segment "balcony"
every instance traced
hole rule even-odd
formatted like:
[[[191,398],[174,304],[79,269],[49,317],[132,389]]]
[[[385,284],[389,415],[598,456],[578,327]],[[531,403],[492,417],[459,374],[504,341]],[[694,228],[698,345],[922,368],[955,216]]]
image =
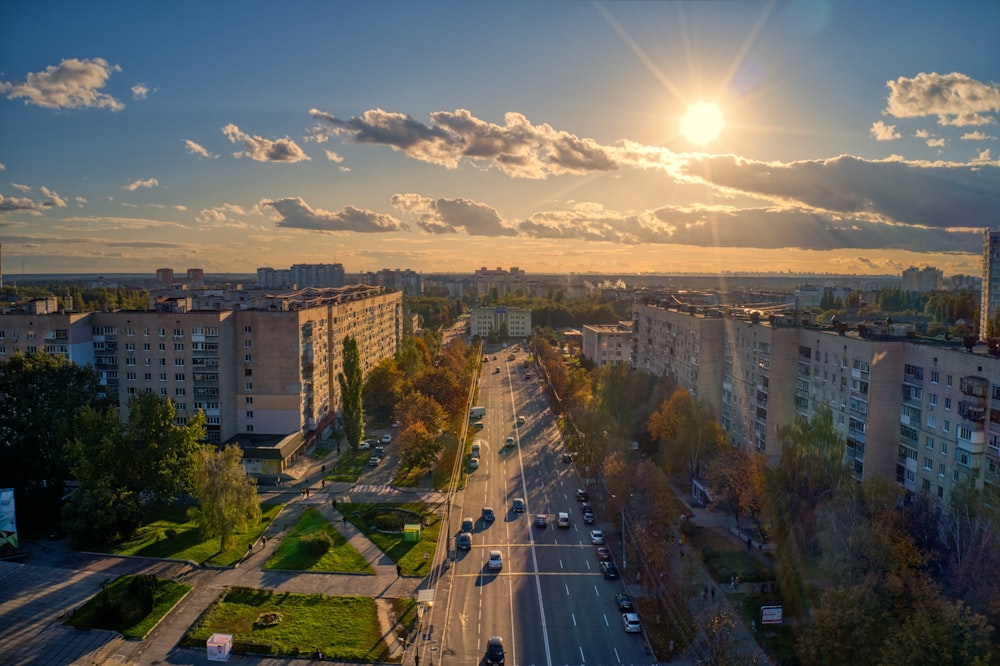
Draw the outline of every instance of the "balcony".
[[[989,391],[989,383],[985,378],[973,376],[967,376],[960,379],[960,390],[965,395],[983,399],[984,403]]]
[[[985,420],[986,416],[986,409],[985,405],[975,403],[963,400],[959,402],[959,413],[961,417],[970,421],[981,422]]]

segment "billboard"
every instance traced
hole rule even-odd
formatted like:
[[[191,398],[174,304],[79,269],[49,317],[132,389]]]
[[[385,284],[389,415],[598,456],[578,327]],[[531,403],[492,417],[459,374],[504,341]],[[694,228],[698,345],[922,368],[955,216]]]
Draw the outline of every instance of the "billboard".
[[[16,519],[14,499],[14,489],[9,488],[7,489],[0,489],[0,551],[10,548],[18,550],[19,546],[16,524]]]
[[[761,606],[761,624],[781,624],[783,615],[783,606]]]

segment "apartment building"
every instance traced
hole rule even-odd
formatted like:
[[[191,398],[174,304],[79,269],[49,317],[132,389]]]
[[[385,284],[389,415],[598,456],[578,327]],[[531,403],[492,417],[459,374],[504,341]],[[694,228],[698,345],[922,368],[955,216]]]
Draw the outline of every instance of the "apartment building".
[[[776,316],[718,317],[638,303],[634,307],[634,367],[659,374],[672,374],[695,395],[707,400],[713,389],[704,382],[710,362],[693,362],[696,351],[703,359],[720,358],[718,420],[735,445],[752,447],[766,455],[769,464],[775,465],[782,455],[776,429],[794,422],[796,417],[811,418],[823,406],[831,410],[837,432],[845,444],[844,460],[856,480],[876,477],[894,479],[911,492],[929,492],[946,501],[957,484],[996,485],[1000,477],[1000,348],[918,339],[899,324],[819,327],[807,317]],[[722,335],[715,336],[715,321],[720,322]]]
[[[508,337],[515,338],[524,338],[529,336],[532,330],[531,317],[531,310],[518,307],[492,307],[488,308],[472,308],[470,315],[471,320],[470,329],[471,336],[485,337],[505,331]]]
[[[598,366],[626,364],[631,362],[632,346],[632,322],[625,321],[614,325],[585,325],[582,330],[582,340],[581,355]]]
[[[401,335],[402,295],[373,287],[359,286],[325,290],[312,290],[259,298],[245,309],[134,311],[42,314],[20,313],[0,315],[0,362],[17,352],[32,354],[42,350],[63,356],[77,364],[94,364],[110,394],[116,396],[124,419],[128,414],[128,398],[141,392],[152,392],[175,401],[179,423],[201,410],[206,414],[209,441],[222,442],[255,435],[284,436],[297,433],[305,441],[330,426],[340,406],[338,375],[343,369],[342,344],[345,336],[352,336],[359,346],[363,374],[396,352]],[[232,303],[232,299],[222,296],[219,303]]]

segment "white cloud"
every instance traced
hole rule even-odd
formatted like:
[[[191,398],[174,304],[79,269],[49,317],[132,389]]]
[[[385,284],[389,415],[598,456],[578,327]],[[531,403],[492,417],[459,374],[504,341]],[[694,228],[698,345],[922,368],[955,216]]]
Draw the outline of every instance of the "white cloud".
[[[344,157],[335,152],[330,150],[325,150],[325,154],[328,161],[338,163],[343,163]]]
[[[134,191],[140,188],[154,188],[159,186],[158,180],[155,178],[150,178],[146,179],[135,180],[122,188],[129,191]]]
[[[961,73],[954,72],[950,74],[920,73],[914,78],[901,77],[886,84],[890,91],[885,114],[900,118],[936,116],[940,125],[977,126],[995,122],[990,113],[1000,111],[1000,85],[979,82]]]
[[[20,191],[25,193],[30,192],[32,188],[29,186],[12,182],[10,185],[14,188]]]
[[[6,166],[4,163],[0,163],[0,171],[6,170]]]
[[[996,137],[977,130],[978,131],[967,132],[961,135],[960,140],[967,141],[973,140],[975,141],[996,140]]]
[[[216,158],[218,155],[213,154],[199,144],[189,139],[185,139],[184,141],[186,149],[189,153],[195,155],[207,158]]]
[[[406,226],[392,216],[347,205],[338,211],[329,211],[311,208],[304,200],[298,197],[288,197],[280,200],[264,200],[262,204],[273,208],[281,217],[276,226],[330,232],[347,231],[367,233],[372,232],[387,232],[405,230]]]
[[[235,158],[248,157],[254,161],[285,163],[293,163],[310,160],[309,156],[291,139],[287,137],[273,141],[244,133],[235,124],[229,124],[222,128],[222,131],[233,144],[242,142],[244,150],[233,154]]]
[[[66,201],[57,193],[44,186],[39,188],[39,190],[42,194],[48,198],[48,203],[45,205],[50,205],[59,208],[63,208],[67,206]]]
[[[506,225],[498,212],[493,207],[466,199],[434,199],[416,194],[394,194],[389,201],[394,207],[417,216],[417,226],[429,233],[455,233],[459,230],[465,230],[469,235],[490,236],[516,236],[516,230]]]
[[[927,146],[932,147],[945,147],[945,138],[931,138],[926,141]]]
[[[131,87],[131,91],[133,95],[133,100],[143,100],[147,99],[150,89],[143,83],[137,83]]]
[[[258,205],[249,208],[234,204],[223,204],[219,206],[204,209],[195,217],[195,221],[201,224],[210,226],[246,228],[247,224],[243,218],[252,215],[260,215],[262,211]]]
[[[974,160],[974,162],[983,163],[987,163],[991,161],[991,149],[986,149],[981,151],[980,151]]]
[[[112,96],[101,92],[112,72],[120,72],[121,68],[116,65],[110,65],[102,58],[89,59],[65,59],[57,66],[49,66],[43,72],[29,73],[23,83],[0,82],[0,93],[5,93],[9,99],[24,98],[26,103],[52,109],[67,108],[106,108],[116,111],[123,109],[125,105]]]
[[[901,138],[901,134],[896,131],[895,125],[888,125],[881,121],[875,121],[870,130],[872,136],[878,141],[888,141]]]

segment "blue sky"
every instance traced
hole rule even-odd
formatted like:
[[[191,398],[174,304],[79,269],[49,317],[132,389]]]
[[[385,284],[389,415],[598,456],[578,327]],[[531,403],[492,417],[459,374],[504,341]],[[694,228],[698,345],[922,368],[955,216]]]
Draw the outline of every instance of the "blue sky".
[[[638,272],[799,271],[894,274],[910,266],[934,266],[950,273],[978,274],[983,228],[1000,226],[1000,49],[995,45],[1000,5],[995,1],[938,3],[825,1],[727,2],[297,2],[43,3],[14,1],[0,6],[0,230],[4,274],[63,272],[112,273],[197,268],[210,272],[245,272],[300,263],[342,262],[348,272],[396,267],[431,272],[517,266],[530,272]],[[693,130],[680,119],[697,103]],[[725,126],[705,126],[714,108]]]

